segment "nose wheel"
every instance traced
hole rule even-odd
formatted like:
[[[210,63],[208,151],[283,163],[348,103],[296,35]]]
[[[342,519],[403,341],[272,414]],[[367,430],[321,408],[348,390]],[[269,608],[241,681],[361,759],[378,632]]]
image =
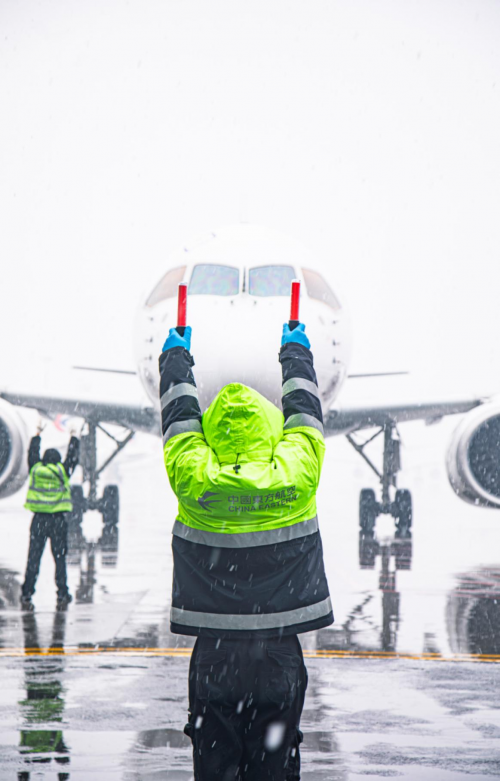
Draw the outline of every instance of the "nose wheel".
[[[410,491],[403,489],[396,491],[394,502],[390,506],[389,513],[395,518],[396,524],[395,534],[391,546],[391,552],[395,558],[395,570],[411,570],[412,550],[412,534],[411,530],[412,518],[412,503]],[[376,501],[374,489],[362,489],[360,496],[360,506],[359,519],[360,523],[359,540],[359,561],[361,569],[371,569],[375,567],[376,558],[380,551],[380,547],[375,535],[376,518],[385,510],[380,510],[380,504]]]
[[[397,539],[411,539],[411,530],[413,514],[412,505],[412,499],[411,492],[406,489],[398,489],[396,491],[391,513],[396,520],[396,530],[395,535]]]
[[[377,517],[382,514],[387,514],[392,516],[395,520],[395,537],[398,539],[411,539],[411,530],[413,517],[411,492],[406,489],[397,489],[395,492],[394,501],[385,504],[377,501],[374,489],[362,489],[360,493],[359,510],[359,520],[360,530],[366,537],[373,536],[375,529]]]
[[[118,524],[119,516],[119,489],[117,485],[108,485],[104,488],[102,497],[100,501],[100,509],[105,527],[108,526],[115,526]]]
[[[103,521],[105,527],[114,527],[118,524],[119,518],[119,487],[116,485],[108,485],[104,487],[103,493],[101,499],[97,499],[86,498],[83,491],[83,486],[79,485],[71,486],[71,493],[73,509],[68,515],[68,523],[70,528],[76,531],[81,528],[84,514],[89,510],[96,510],[101,513]]]

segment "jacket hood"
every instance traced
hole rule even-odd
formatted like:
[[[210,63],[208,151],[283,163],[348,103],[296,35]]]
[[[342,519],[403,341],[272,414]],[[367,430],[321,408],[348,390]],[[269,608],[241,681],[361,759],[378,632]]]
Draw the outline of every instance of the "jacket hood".
[[[277,407],[256,391],[242,384],[233,383],[223,387],[203,415],[202,424],[206,441],[215,453],[221,465],[247,462],[253,460],[271,461],[276,446],[283,437],[283,414]]]

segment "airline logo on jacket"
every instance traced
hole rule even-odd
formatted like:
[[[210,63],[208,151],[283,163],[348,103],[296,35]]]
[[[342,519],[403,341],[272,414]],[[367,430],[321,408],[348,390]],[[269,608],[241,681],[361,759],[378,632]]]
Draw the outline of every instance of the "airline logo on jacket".
[[[224,508],[225,512],[238,513],[262,511],[270,509],[289,505],[298,499],[295,486],[290,486],[285,488],[276,490],[271,493],[259,495],[244,494],[240,495],[232,494],[224,498],[228,505]],[[198,504],[206,511],[211,512],[214,508],[211,506],[219,502],[224,502],[224,499],[215,499],[222,494],[215,492],[207,491],[197,499]]]
[[[218,499],[210,498],[220,495],[215,492],[211,492],[207,490],[203,495],[197,499],[198,504],[199,503],[203,510],[209,511],[213,510],[211,505],[222,500]]]

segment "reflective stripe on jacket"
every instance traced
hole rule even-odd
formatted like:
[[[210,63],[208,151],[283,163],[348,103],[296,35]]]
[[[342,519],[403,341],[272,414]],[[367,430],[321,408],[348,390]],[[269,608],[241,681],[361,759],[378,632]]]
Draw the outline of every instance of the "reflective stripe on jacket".
[[[36,513],[45,513],[68,512],[72,510],[71,490],[68,477],[62,463],[54,464],[45,464],[39,461],[30,471],[29,485],[25,508]]]
[[[202,417],[193,375],[191,355],[183,348],[173,348],[160,356],[160,390],[165,463],[170,483],[179,500],[178,513],[173,532],[174,571],[171,619],[172,632],[193,635],[231,636],[293,634],[323,627],[333,623],[332,608],[324,569],[321,539],[318,527],[315,498],[324,454],[321,408],[311,352],[300,345],[285,345],[279,354],[283,369],[283,413],[257,392],[236,382],[223,388]]]

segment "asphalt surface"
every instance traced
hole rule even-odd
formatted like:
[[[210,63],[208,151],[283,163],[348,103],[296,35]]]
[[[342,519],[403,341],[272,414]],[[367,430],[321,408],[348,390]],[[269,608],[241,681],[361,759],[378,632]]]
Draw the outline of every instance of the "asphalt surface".
[[[346,442],[329,442],[319,499],[319,515],[336,621],[332,628],[301,636],[310,677],[302,725],[305,736],[303,752],[303,779],[403,778],[408,779],[486,779],[500,775],[500,514],[462,504],[452,493],[445,479],[442,445],[447,432],[409,427],[402,485],[413,490],[415,505],[411,570],[394,571],[394,556],[378,557],[373,570],[360,570],[358,558],[357,497],[360,488],[376,485]],[[136,440],[118,464],[107,472],[107,481],[120,483],[122,508],[118,536],[103,537],[100,515],[87,514],[81,535],[73,534],[68,558],[70,585],[75,601],[65,613],[56,613],[52,558],[45,552],[32,614],[21,614],[18,603],[27,550],[29,516],[22,508],[22,494],[0,504],[0,779],[120,779],[133,781],[186,780],[192,778],[189,740],[183,734],[187,704],[187,673],[192,639],[170,635],[168,626],[169,592],[171,577],[170,532],[176,507],[162,467],[160,443],[144,436]],[[394,528],[390,518],[380,518],[377,529],[382,548],[388,553]]]

